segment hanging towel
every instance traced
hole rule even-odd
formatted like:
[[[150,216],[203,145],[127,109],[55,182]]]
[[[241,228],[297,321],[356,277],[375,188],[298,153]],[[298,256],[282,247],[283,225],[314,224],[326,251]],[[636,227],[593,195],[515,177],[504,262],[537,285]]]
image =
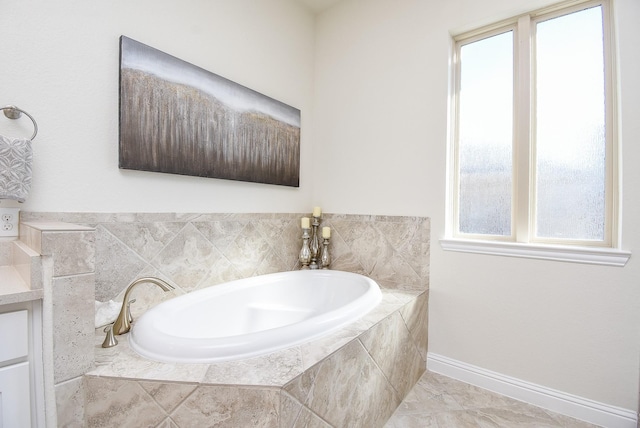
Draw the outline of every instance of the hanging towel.
[[[0,199],[12,199],[20,202],[24,202],[29,192],[31,186],[32,170],[32,151],[31,140],[27,139],[11,138],[0,135]]]

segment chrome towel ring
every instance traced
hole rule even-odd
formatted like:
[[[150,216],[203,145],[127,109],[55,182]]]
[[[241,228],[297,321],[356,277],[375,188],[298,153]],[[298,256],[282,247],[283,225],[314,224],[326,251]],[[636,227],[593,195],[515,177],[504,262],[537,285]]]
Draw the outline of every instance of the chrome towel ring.
[[[38,131],[38,127],[36,122],[34,118],[30,114],[23,110],[13,105],[9,105],[4,107],[0,108],[0,110],[3,110],[6,117],[10,119],[16,119],[20,118],[23,113],[32,121],[34,128],[34,132],[30,139],[33,140],[36,136]]]

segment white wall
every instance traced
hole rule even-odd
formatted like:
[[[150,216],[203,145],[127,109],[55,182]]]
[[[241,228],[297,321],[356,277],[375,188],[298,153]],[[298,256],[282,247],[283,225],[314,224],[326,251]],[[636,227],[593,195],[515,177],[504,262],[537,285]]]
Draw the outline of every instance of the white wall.
[[[449,0],[444,3],[424,0],[347,0],[321,14],[317,22],[314,142],[320,178],[315,183],[315,194],[327,210],[351,213],[422,215],[432,217],[430,327],[430,352],[564,392],[627,409],[637,408],[640,317],[640,264],[635,253],[626,267],[620,268],[443,252],[437,240],[444,236],[447,123],[447,92],[449,73],[450,35],[548,4],[549,0]],[[621,144],[623,149],[623,247],[632,251],[640,247],[640,144],[640,82],[640,52],[636,46],[640,38],[640,3],[636,0],[616,0],[615,11],[619,50]]]
[[[287,212],[307,210],[311,206],[311,105],[313,70],[314,17],[306,8],[288,0],[197,0],[177,1],[125,0],[95,1],[73,0],[47,1],[30,0],[3,3],[0,15],[0,51],[3,55],[0,70],[0,105],[14,104],[29,112],[37,120],[40,130],[34,142],[34,175],[31,195],[22,208],[31,211],[162,212]],[[120,35],[125,35],[295,107],[302,111],[301,172],[300,188],[124,170],[118,170],[118,84]],[[0,115],[0,132],[14,136],[30,135],[32,130],[27,118],[18,125]]]

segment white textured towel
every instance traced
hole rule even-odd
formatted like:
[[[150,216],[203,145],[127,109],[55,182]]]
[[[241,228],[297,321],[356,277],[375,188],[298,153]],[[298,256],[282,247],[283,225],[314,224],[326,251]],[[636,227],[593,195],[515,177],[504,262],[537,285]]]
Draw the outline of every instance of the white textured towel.
[[[32,175],[32,151],[31,140],[27,139],[10,138],[0,135],[0,199],[12,199],[20,202],[24,202],[30,190]]]
[[[105,302],[95,301],[95,327],[96,329],[111,323],[115,322],[120,310],[123,303],[111,301]]]

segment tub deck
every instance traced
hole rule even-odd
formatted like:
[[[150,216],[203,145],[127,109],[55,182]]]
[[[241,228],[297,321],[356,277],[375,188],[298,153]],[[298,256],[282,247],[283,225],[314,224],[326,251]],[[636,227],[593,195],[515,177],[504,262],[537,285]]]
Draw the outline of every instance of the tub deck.
[[[161,363],[140,357],[129,347],[127,335],[119,336],[117,347],[105,349],[100,346],[104,338],[102,330],[96,330],[95,369],[85,375],[85,419],[90,426],[121,426],[127,415],[135,414],[139,423],[146,425],[193,426],[219,419],[221,426],[241,426],[251,420],[251,426],[278,427],[292,427],[309,423],[313,426],[382,426],[426,369],[428,291],[416,289],[386,289],[381,283],[383,298],[377,308],[347,327],[314,341],[266,355],[244,360],[205,364]],[[122,402],[123,394],[131,397],[128,404]],[[112,406],[118,406],[120,410],[113,412]],[[107,422],[105,414],[111,415]]]

